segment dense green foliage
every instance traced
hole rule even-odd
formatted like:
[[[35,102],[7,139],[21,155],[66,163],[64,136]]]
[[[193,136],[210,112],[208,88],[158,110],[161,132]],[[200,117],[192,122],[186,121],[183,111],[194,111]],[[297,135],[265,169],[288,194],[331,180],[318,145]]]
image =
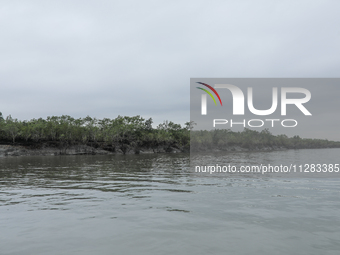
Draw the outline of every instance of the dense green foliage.
[[[204,151],[213,149],[224,150],[229,150],[238,146],[245,149],[254,150],[266,148],[329,148],[340,147],[340,142],[334,142],[326,140],[316,139],[303,139],[298,136],[290,138],[285,135],[274,136],[266,129],[260,132],[255,130],[245,129],[241,132],[234,132],[230,130],[192,131],[193,122],[187,122],[183,128],[178,124],[166,121],[155,128],[151,127],[153,122],[151,118],[146,120],[140,116],[128,117],[119,116],[114,119],[105,118],[99,119],[89,117],[76,119],[66,115],[35,119],[28,121],[21,121],[13,118],[10,115],[4,119],[0,111],[0,142],[3,144],[12,144],[30,146],[54,146],[64,150],[73,145],[86,145],[111,151],[118,151],[124,153],[131,151],[138,154],[141,149],[151,149],[156,150],[161,147],[165,151],[171,152],[174,148],[184,151],[188,151],[191,145],[192,151]]]
[[[28,121],[20,121],[9,116],[5,120],[0,114],[0,139],[3,143],[24,144],[22,145],[39,144],[49,142],[49,146],[54,145],[60,147],[67,147],[71,145],[77,145],[81,144],[99,147],[112,151],[120,151],[125,154],[133,149],[136,153],[142,148],[156,148],[161,146],[166,150],[171,150],[171,148],[177,148],[181,150],[188,150],[190,137],[189,133],[189,122],[186,127],[181,127],[181,125],[166,121],[159,125],[155,130],[152,126],[152,118],[146,120],[139,116],[130,117],[126,117],[119,116],[114,119],[105,118],[99,119],[89,117],[76,119],[66,115],[35,119]]]
[[[295,136],[290,138],[285,135],[278,135],[276,136],[271,134],[268,129],[263,130],[259,132],[255,130],[245,129],[241,132],[234,132],[230,130],[222,129],[224,130],[200,131],[191,131],[191,146],[194,151],[211,150],[216,149],[223,150],[233,148],[237,146],[247,149],[252,150],[267,148],[286,148],[290,149],[309,148],[340,148],[340,142],[336,142],[319,139],[303,139],[298,136]]]

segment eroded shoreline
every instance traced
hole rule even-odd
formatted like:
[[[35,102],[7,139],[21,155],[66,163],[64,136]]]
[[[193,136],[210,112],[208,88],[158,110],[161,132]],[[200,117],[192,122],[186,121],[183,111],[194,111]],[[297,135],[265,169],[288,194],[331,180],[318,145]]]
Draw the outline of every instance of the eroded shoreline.
[[[0,145],[0,157],[15,156],[47,156],[70,155],[108,155],[123,154],[122,152],[118,151],[114,151],[106,150],[100,147],[96,148],[86,145],[73,145],[66,148],[59,148],[48,146],[43,145],[39,148],[33,148],[25,146],[19,145]],[[151,149],[149,148],[141,148],[137,151],[135,150],[131,150],[124,154],[142,154],[163,153],[180,153],[187,152],[186,150],[182,150],[173,147],[167,148],[161,147]]]

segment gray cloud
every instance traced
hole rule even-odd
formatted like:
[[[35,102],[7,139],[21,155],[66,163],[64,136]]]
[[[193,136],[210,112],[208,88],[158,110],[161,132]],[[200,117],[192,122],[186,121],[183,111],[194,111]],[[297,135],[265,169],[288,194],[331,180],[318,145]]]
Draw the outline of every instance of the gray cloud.
[[[89,115],[100,118],[105,117],[113,118],[119,115],[140,115],[153,118],[156,123],[167,119],[182,123],[189,120],[189,78],[194,77],[339,77],[339,52],[340,36],[337,25],[340,21],[338,13],[340,3],[333,1],[286,1],[282,2],[262,1],[173,1],[169,2],[151,1],[32,1],[2,1],[0,9],[0,29],[1,33],[0,48],[0,111],[20,119],[27,119],[66,114],[78,117]],[[333,95],[339,92],[337,86]]]

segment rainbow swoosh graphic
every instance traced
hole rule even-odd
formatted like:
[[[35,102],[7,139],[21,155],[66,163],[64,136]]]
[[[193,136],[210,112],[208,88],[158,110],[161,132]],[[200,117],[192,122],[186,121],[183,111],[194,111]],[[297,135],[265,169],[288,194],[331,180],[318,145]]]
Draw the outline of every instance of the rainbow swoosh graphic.
[[[220,103],[222,107],[222,102],[220,97],[216,90],[212,87],[210,85],[200,82],[196,82],[199,84],[203,85],[207,87],[212,91],[213,91],[218,98],[220,102]],[[213,95],[207,90],[203,88],[197,87],[197,88],[202,90],[206,92],[206,93],[210,95],[214,102],[216,106],[217,105],[216,101]]]

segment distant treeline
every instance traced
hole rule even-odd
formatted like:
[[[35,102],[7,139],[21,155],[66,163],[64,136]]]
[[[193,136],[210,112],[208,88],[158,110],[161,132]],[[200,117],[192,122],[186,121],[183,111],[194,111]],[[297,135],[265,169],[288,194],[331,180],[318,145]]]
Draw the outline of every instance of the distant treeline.
[[[340,148],[340,142],[336,142],[319,139],[302,139],[298,135],[290,138],[285,135],[272,135],[268,129],[260,131],[245,129],[241,132],[236,132],[229,130],[193,131],[194,122],[187,122],[184,127],[169,121],[165,121],[153,129],[152,118],[146,119],[139,116],[130,117],[124,116],[119,116],[114,119],[105,118],[101,119],[93,118],[89,117],[76,119],[66,115],[35,119],[27,121],[22,121],[14,119],[10,115],[4,119],[0,111],[0,144],[13,144],[33,147],[52,146],[65,149],[73,145],[85,145],[100,148],[114,152],[120,151],[124,154],[133,150],[136,154],[142,149],[152,149],[156,150],[161,147],[163,151],[171,152],[174,148],[183,151],[189,151],[191,145],[192,151],[204,151],[213,149],[228,150],[238,147],[251,150],[256,150],[266,148],[285,148],[289,149],[293,148],[297,149],[302,148]]]
[[[37,147],[42,144],[63,148],[74,145],[79,145],[81,144],[112,151],[119,151],[125,154],[133,149],[137,153],[142,148],[157,148],[161,146],[165,151],[170,151],[174,148],[184,151],[189,150],[190,132],[189,122],[184,128],[179,124],[167,121],[158,125],[155,130],[152,126],[153,120],[150,118],[146,120],[140,116],[128,117],[119,116],[114,119],[105,118],[99,119],[89,117],[76,119],[66,115],[35,119],[28,121],[20,121],[9,116],[4,119],[0,112],[0,139],[2,144],[13,144]]]
[[[204,151],[216,149],[221,150],[227,150],[231,148],[239,147],[250,150],[260,150],[266,148],[271,148],[275,149],[280,148],[292,149],[313,148],[340,148],[340,142],[337,142],[320,139],[303,139],[298,136],[295,136],[290,138],[285,135],[278,135],[276,136],[270,133],[268,129],[258,131],[245,128],[242,132],[234,132],[230,130],[223,129],[207,131],[191,131],[191,146],[193,151]]]

